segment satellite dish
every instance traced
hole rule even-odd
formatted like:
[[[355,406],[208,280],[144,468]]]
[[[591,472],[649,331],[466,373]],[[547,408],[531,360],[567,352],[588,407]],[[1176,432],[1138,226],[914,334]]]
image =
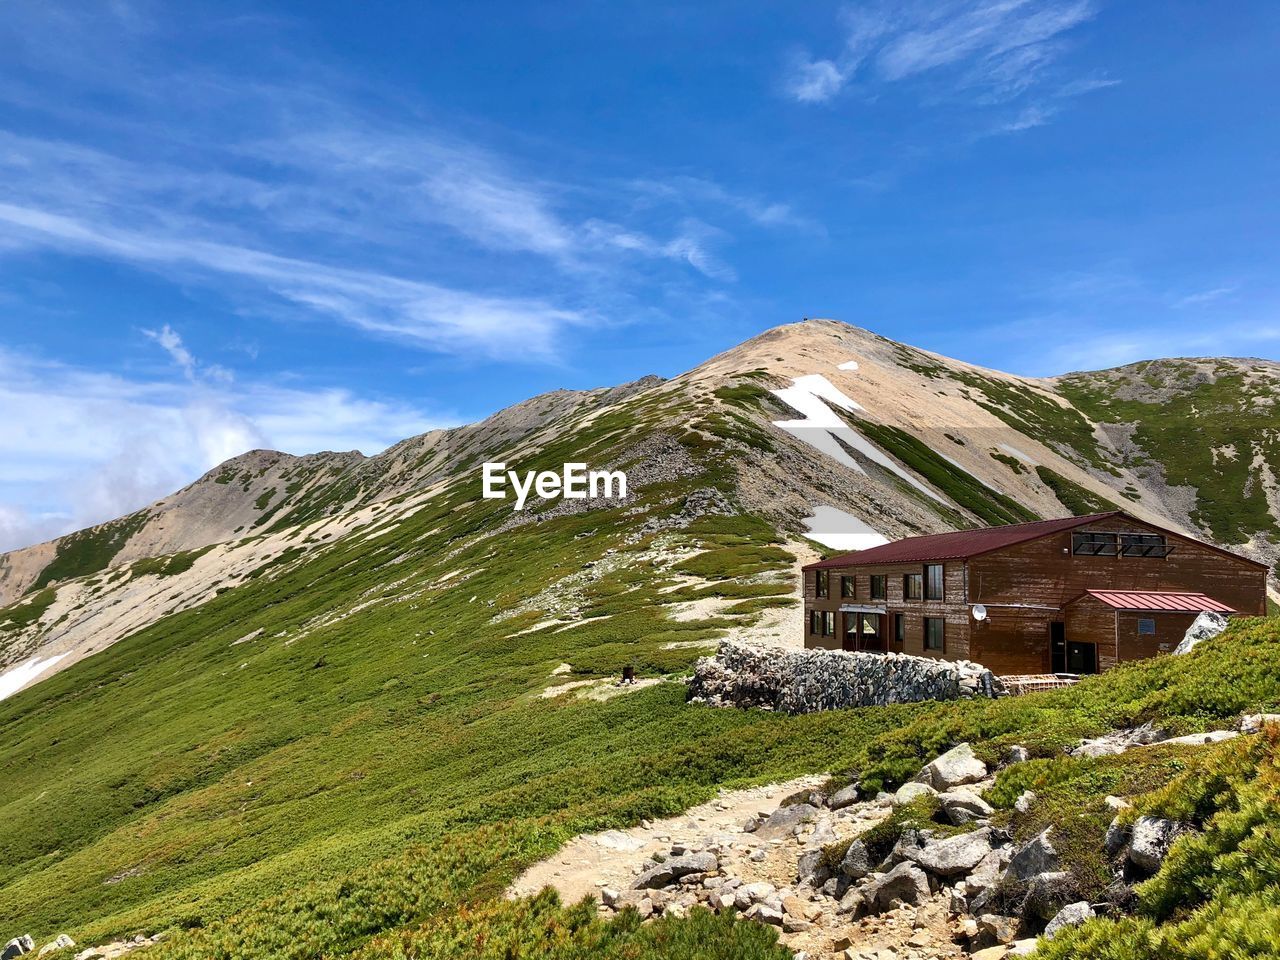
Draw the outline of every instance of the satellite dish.
[[[975,604],[972,609],[972,615],[975,620],[979,622],[986,621],[988,614],[986,607],[982,604]]]

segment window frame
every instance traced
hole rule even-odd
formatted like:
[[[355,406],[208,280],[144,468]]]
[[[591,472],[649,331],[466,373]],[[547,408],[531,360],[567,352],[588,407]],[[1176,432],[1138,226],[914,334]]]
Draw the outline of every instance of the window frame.
[[[935,652],[946,653],[946,620],[942,617],[923,617],[923,648],[925,652]],[[939,627],[938,646],[931,646],[930,626],[936,623]]]
[[[841,575],[840,580],[840,586],[841,590],[840,595],[842,599],[856,599],[856,575]]]
[[[923,583],[924,600],[929,601],[945,601],[945,565],[941,563],[924,564]],[[931,572],[937,570],[937,579],[936,584],[937,590],[935,595],[932,588],[934,584],[931,573]]]
[[[835,622],[835,611],[821,611],[823,631],[821,635],[825,637],[831,637],[835,636],[836,625]]]
[[[918,601],[924,599],[924,578],[922,573],[907,573],[903,575],[903,599]]]
[[[905,647],[906,637],[906,618],[905,614],[899,613],[894,615],[894,643],[901,647]]]
[[[1121,532],[1119,536],[1119,556],[1126,558],[1164,559],[1168,557],[1172,550],[1165,535],[1156,533],[1127,533]]]
[[[887,574],[870,574],[870,600],[887,600],[887,582],[888,578]],[[877,592],[877,585],[880,587]]]
[[[1072,531],[1071,552],[1073,556],[1098,557],[1114,558],[1119,556],[1120,544],[1120,538],[1116,532],[1104,531]],[[1097,546],[1096,550],[1084,550],[1080,548],[1088,546]]]
[[[1155,636],[1157,631],[1156,621],[1154,617],[1139,617],[1137,620],[1137,635],[1142,636]],[[1149,629],[1144,629],[1144,625],[1149,625]]]
[[[823,569],[815,570],[815,598],[820,599],[828,599],[830,591],[829,581],[830,577],[829,570]]]

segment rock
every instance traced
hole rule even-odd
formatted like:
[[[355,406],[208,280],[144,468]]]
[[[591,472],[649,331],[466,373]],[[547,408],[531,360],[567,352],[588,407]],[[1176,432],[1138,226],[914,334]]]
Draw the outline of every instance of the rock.
[[[715,656],[698,659],[686,693],[691,701],[717,706],[758,707],[792,714],[895,703],[994,697],[1004,694],[1003,684],[984,666],[966,661],[942,661],[902,654],[878,654],[820,650],[782,651],[777,648],[722,641]]]
[[[718,858],[709,852],[703,852],[670,858],[644,871],[633,884],[634,889],[652,889],[665,887],[685,876],[692,874],[713,872],[718,869]]]
[[[838,790],[829,797],[828,802],[829,807],[833,810],[840,810],[852,805],[858,801],[859,797],[859,787],[857,783],[852,783]]]
[[[72,948],[75,946],[75,941],[65,934],[59,934],[55,939],[42,947],[37,954],[37,958],[42,957],[60,950]]]
[[[990,913],[978,916],[977,921],[979,936],[999,944],[1008,944],[1013,942],[1017,935],[1019,924],[1017,919]]]
[[[1121,824],[1120,818],[1116,817],[1109,826],[1104,837],[1104,850],[1108,856],[1114,856],[1118,854],[1129,840],[1131,832],[1130,828]]]
[[[1161,741],[1161,745],[1202,745],[1220,742],[1234,738],[1240,735],[1238,731],[1220,730],[1177,737]]]
[[[1128,859],[1133,865],[1144,871],[1152,873],[1158,870],[1173,843],[1187,828],[1183,825],[1171,820],[1147,816],[1137,818],[1133,825]]]
[[[819,812],[817,807],[807,803],[779,807],[755,831],[756,835],[767,839],[780,837],[791,836],[799,825],[813,821]]]
[[[1015,811],[1022,814],[1026,813],[1036,798],[1034,791],[1026,790],[1015,800],[1014,807]]]
[[[1038,874],[1030,879],[1023,907],[1024,915],[1046,921],[1051,920],[1061,911],[1063,907],[1077,899],[1080,893],[1078,885],[1070,873],[1063,871],[1053,871]]]
[[[1280,714],[1252,714],[1242,717],[1240,724],[1240,729],[1243,734],[1255,734],[1261,731],[1265,725],[1280,723]]]
[[[1036,951],[1038,944],[1038,939],[1033,937],[1015,941],[1012,945],[1007,956],[1014,957],[1018,957],[1030,955]]]
[[[994,809],[973,791],[960,789],[943,793],[939,797],[941,808],[948,820],[955,825],[963,825],[977,819],[988,818],[994,813]]]
[[[783,915],[782,925],[784,932],[791,933],[803,932],[812,928],[814,923],[802,918],[797,918],[787,914]]]
[[[1186,632],[1182,640],[1173,651],[1173,655],[1181,655],[1189,652],[1200,643],[1216,636],[1226,629],[1228,622],[1227,618],[1222,614],[1209,611],[1203,611],[1196,618]]]
[[[938,791],[945,791],[960,785],[979,781],[987,776],[987,766],[975,756],[971,744],[963,743],[938,757],[925,766],[916,778],[916,782],[924,783]]]
[[[890,907],[893,900],[899,900],[908,904],[916,904],[928,899],[931,892],[926,874],[912,862],[902,862],[880,878],[869,881],[863,892],[867,904],[882,911]]]
[[[870,873],[872,865],[870,861],[868,848],[863,840],[855,839],[850,844],[839,865],[839,873],[853,880],[861,879]]]
[[[0,953],[0,960],[11,960],[16,957],[23,955],[32,951],[35,947],[33,938],[29,935],[23,935],[9,941]]]
[[[778,910],[763,904],[756,904],[747,914],[748,918],[764,923],[776,926],[781,926],[783,922],[783,914]]]
[[[1138,746],[1145,746],[1164,741],[1168,737],[1164,732],[1156,729],[1149,723],[1136,728],[1117,730],[1098,738],[1082,740],[1078,746],[1069,751],[1072,756],[1085,757],[1098,757],[1116,755]]]
[[[755,905],[774,897],[777,891],[771,883],[761,881],[741,886],[735,892],[735,903],[738,909],[744,911]]]
[[[1008,954],[1009,950],[1008,946],[1001,944],[979,950],[969,955],[969,960],[1001,960]]]
[[[1059,856],[1050,839],[1052,827],[1049,827],[1019,849],[1010,862],[1005,875],[1015,880],[1026,881],[1037,875],[1055,871],[1060,867]]]
[[[794,895],[782,897],[782,904],[783,912],[792,917],[799,919],[808,919],[808,906],[807,902]]]
[[[857,888],[850,888],[839,901],[837,908],[837,913],[858,915],[866,908],[867,902],[863,891]]]
[[[816,808],[826,807],[828,801],[827,796],[823,791],[815,788],[805,788],[785,797],[778,805],[781,808],[803,804],[807,804]]]
[[[1132,808],[1132,804],[1122,798],[1110,795],[1104,798],[1104,802],[1109,809],[1116,813]]]
[[[1092,906],[1086,901],[1079,901],[1065,905],[1050,921],[1044,931],[1044,936],[1048,939],[1052,939],[1060,930],[1080,925],[1096,916]]]
[[[608,887],[603,887],[600,892],[601,903],[610,907],[617,907],[619,903],[620,893],[616,889]]]
[[[908,858],[913,860],[928,872],[941,877],[948,877],[970,873],[991,851],[990,829],[984,828],[973,832],[938,840],[931,840],[913,851],[907,851]]]
[[[901,786],[893,796],[893,805],[899,805],[911,802],[921,796],[930,795],[936,795],[937,791],[930,785],[918,782],[909,782]]]
[[[1010,764],[1028,761],[1031,757],[1031,753],[1027,747],[1019,745],[1010,747],[1008,755]]]
[[[827,868],[823,864],[823,850],[820,846],[802,852],[797,864],[797,881],[813,886],[819,886],[829,878],[830,874]]]

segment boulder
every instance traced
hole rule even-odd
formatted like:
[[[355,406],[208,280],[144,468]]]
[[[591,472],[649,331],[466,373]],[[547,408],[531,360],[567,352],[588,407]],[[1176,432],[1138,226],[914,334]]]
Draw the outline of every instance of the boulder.
[[[830,877],[830,873],[823,863],[824,850],[820,847],[814,847],[804,851],[799,858],[797,865],[797,881],[816,887],[820,886]]]
[[[1186,654],[1203,641],[1215,637],[1224,631],[1228,623],[1227,618],[1222,614],[1209,611],[1203,611],[1197,616],[1184,635],[1182,640],[1173,651],[1174,655]]]
[[[853,880],[861,879],[870,873],[872,866],[868,849],[863,840],[855,839],[850,844],[839,865],[839,873]]]
[[[1109,826],[1104,837],[1104,849],[1108,856],[1116,856],[1129,841],[1131,833],[1130,827],[1123,825],[1119,817],[1115,817]]]
[[[697,873],[706,873],[718,870],[718,858],[710,852],[702,852],[672,857],[645,870],[636,880],[632,886],[636,889],[655,889],[665,887],[686,876]]]
[[[1019,926],[1018,919],[996,914],[987,913],[978,917],[977,922],[979,937],[997,944],[1010,944],[1016,939]]]
[[[57,951],[75,947],[75,942],[72,938],[65,934],[59,934],[55,939],[42,947],[37,954],[37,958],[43,957]]]
[[[1021,847],[1013,856],[1004,876],[1019,881],[1026,881],[1037,875],[1057,871],[1060,865],[1059,856],[1050,839],[1052,827],[1049,827]]]
[[[852,805],[858,801],[859,797],[859,787],[857,783],[852,783],[838,790],[829,797],[828,802],[829,807],[833,810],[840,810]]]
[[[1164,732],[1156,729],[1149,723],[1136,728],[1117,730],[1098,738],[1082,740],[1078,746],[1069,751],[1071,755],[1081,757],[1100,757],[1120,754],[1134,747],[1145,746],[1164,741],[1168,737]]]
[[[760,881],[741,886],[735,892],[735,904],[739,910],[744,911],[755,905],[769,900],[775,896],[777,892],[776,888],[768,882]]]
[[[1035,791],[1027,790],[1021,793],[1015,801],[1014,806],[1015,811],[1021,814],[1025,814],[1030,808],[1036,797]]]
[[[1133,825],[1128,858],[1133,865],[1144,871],[1153,873],[1159,869],[1172,844],[1180,834],[1186,831],[1185,825],[1167,819],[1145,816],[1137,819]]]
[[[900,787],[893,796],[892,801],[893,805],[900,805],[911,802],[921,796],[930,795],[936,795],[938,791],[928,784],[917,782],[909,782]]]
[[[808,803],[800,803],[780,807],[761,823],[755,831],[756,835],[767,839],[791,836],[800,825],[814,821],[819,811],[817,807]]]
[[[941,809],[951,824],[961,825],[980,819],[988,818],[994,813],[993,808],[976,793],[970,790],[960,789],[942,793],[939,797]]]
[[[1096,916],[1092,906],[1086,901],[1079,901],[1065,905],[1051,920],[1044,930],[1044,938],[1051,939],[1063,929],[1080,925]]]
[[[1161,741],[1161,745],[1203,745],[1225,741],[1239,736],[1238,731],[1226,730],[1218,730],[1177,737]]]
[[[33,938],[29,935],[23,935],[9,941],[0,952],[0,960],[11,960],[34,950],[35,946]]]
[[[931,874],[942,877],[950,877],[969,873],[991,853],[991,834],[988,828],[943,839],[928,841],[918,848],[907,853],[908,857]]]
[[[1046,921],[1053,919],[1066,905],[1078,899],[1080,892],[1078,884],[1070,873],[1063,871],[1054,871],[1037,874],[1029,880],[1023,906],[1024,915]]]
[[[1015,745],[1009,748],[1008,759],[1009,764],[1024,762],[1031,758],[1031,753],[1027,747],[1019,745]]]
[[[938,757],[925,766],[915,780],[941,792],[963,784],[976,782],[986,777],[988,772],[985,764],[976,757],[970,744],[963,743]]]
[[[782,808],[804,804],[819,808],[827,805],[827,795],[821,790],[814,788],[804,788],[789,795],[781,800],[778,806]]]
[[[895,899],[910,904],[917,904],[927,900],[931,892],[927,876],[921,869],[911,862],[902,862],[887,873],[867,883],[863,892],[868,905],[880,911],[887,909]]]

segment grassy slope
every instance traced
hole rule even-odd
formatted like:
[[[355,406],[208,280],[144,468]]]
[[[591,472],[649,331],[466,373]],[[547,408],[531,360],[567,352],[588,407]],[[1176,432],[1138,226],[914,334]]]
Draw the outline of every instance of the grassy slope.
[[[537,698],[555,664],[570,661],[580,676],[615,675],[627,663],[649,676],[685,668],[695,653],[665,643],[711,636],[728,621],[676,623],[663,616],[662,604],[694,596],[692,588],[659,592],[669,576],[656,573],[627,534],[648,517],[677,511],[691,488],[725,483],[728,452],[692,432],[683,440],[707,471],[643,492],[651,512],[591,511],[484,537],[510,516],[508,505],[480,501],[476,482],[460,485],[402,523],[308,555],[194,610],[167,619],[0,706],[0,928],[29,930],[42,940],[64,930],[83,943],[137,930],[176,929],[153,958],[506,956],[518,944],[524,956],[785,958],[764,929],[738,930],[704,916],[637,930],[628,921],[608,926],[547,899],[511,905],[498,898],[510,878],[575,833],[670,814],[709,797],[719,785],[758,782],[819,770],[859,770],[868,785],[893,785],[950,744],[969,739],[991,760],[1009,743],[1025,742],[1046,759],[1079,736],[1153,717],[1179,730],[1204,728],[1241,711],[1280,706],[1280,630],[1270,621],[1184,657],[1127,666],[1067,692],[1008,701],[869,709],[795,718],[686,706],[679,684],[663,684],[602,703]],[[665,539],[706,548],[683,567],[701,574],[732,569],[735,578],[709,590],[746,599],[769,594],[784,561],[769,527],[750,518],[707,518]],[[536,611],[494,624],[492,615],[601,560],[622,563],[590,584],[580,604],[589,618],[569,630],[516,633],[540,619]],[[595,461],[653,427],[659,412],[637,405],[607,416],[540,457],[542,467],[582,457]],[[306,629],[316,616],[372,602],[343,620]],[[1135,781],[1145,790],[1177,772],[1172,767]],[[258,641],[231,644],[262,626]]]
[[[1221,544],[1242,544],[1259,532],[1274,540],[1280,539],[1276,518],[1271,516],[1264,491],[1252,465],[1256,453],[1268,463],[1274,475],[1280,476],[1280,435],[1275,431],[1274,388],[1248,383],[1236,367],[1223,361],[1212,382],[1199,380],[1188,362],[1164,361],[1112,371],[1073,375],[1061,380],[1061,390],[1075,406],[1099,423],[1136,423],[1133,438],[1144,453],[1130,465],[1159,464],[1169,486],[1192,486],[1198,491],[1192,519],[1201,524]],[[1169,395],[1153,403],[1121,398],[1118,390],[1139,380],[1152,390],[1168,391]]]

